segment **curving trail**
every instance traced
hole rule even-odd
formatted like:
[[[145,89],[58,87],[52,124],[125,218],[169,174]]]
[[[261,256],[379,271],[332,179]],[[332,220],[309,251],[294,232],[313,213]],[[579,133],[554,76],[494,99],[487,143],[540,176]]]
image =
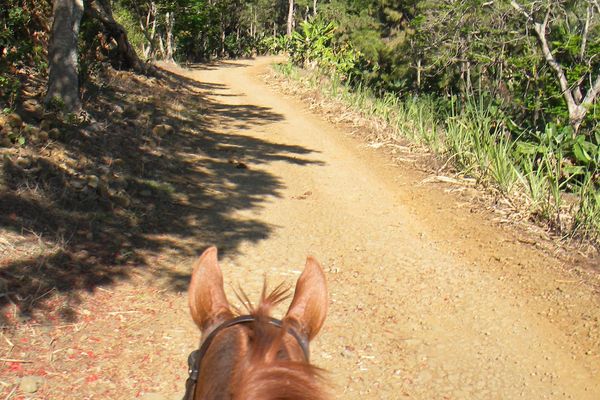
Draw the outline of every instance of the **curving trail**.
[[[600,294],[597,273],[580,261],[563,261],[544,240],[492,222],[497,216],[473,207],[471,189],[459,190],[444,183],[423,183],[427,176],[406,165],[395,163],[386,152],[375,150],[350,134],[356,127],[335,126],[312,113],[301,100],[277,92],[264,80],[273,59],[263,58],[250,61],[225,62],[188,69],[163,66],[179,76],[177,95],[186,99],[156,99],[156,107],[162,107],[176,125],[176,133],[164,139],[152,171],[174,191],[166,203],[157,198],[145,216],[147,223],[134,235],[145,264],[127,271],[129,276],[78,294],[73,323],[19,328],[18,333],[28,337],[17,340],[8,331],[0,343],[3,356],[32,362],[0,370],[1,398],[16,396],[17,375],[45,373],[43,385],[32,398],[81,399],[179,399],[183,393],[187,356],[200,338],[187,310],[186,289],[191,267],[202,248],[217,244],[230,301],[235,298],[230,287],[240,285],[251,298],[258,298],[265,274],[271,283],[296,281],[308,253],[314,255],[325,268],[330,290],[330,309],[324,328],[311,346],[313,362],[329,371],[334,398],[350,400],[383,399],[600,399]],[[144,195],[137,202],[153,201]]]
[[[252,104],[280,114],[280,119],[247,129],[228,128],[220,133],[242,135],[272,143],[303,148],[306,155],[257,163],[237,152],[250,169],[260,169],[276,178],[279,190],[263,198],[257,207],[237,211],[236,220],[260,219],[271,229],[267,239],[242,245],[222,261],[226,282],[241,283],[252,293],[258,293],[265,272],[273,281],[296,278],[307,252],[316,256],[327,269],[331,295],[331,308],[324,330],[312,346],[315,363],[329,370],[339,399],[390,399],[407,398],[430,399],[543,399],[600,399],[600,346],[598,342],[598,296],[562,272],[556,259],[516,240],[513,234],[487,222],[491,215],[474,214],[454,197],[435,187],[417,185],[424,177],[413,171],[391,168],[388,161],[342,131],[312,115],[298,100],[287,98],[267,88],[262,77],[272,59],[234,62],[222,68],[185,73],[201,82],[224,85],[211,93],[221,103],[231,105]]]

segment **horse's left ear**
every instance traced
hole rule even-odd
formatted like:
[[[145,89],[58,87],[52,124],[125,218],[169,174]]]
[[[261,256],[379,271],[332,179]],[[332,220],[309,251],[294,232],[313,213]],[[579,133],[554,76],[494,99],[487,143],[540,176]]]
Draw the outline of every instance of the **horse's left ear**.
[[[192,276],[188,292],[191,315],[194,321],[203,332],[213,325],[232,316],[229,303],[224,292],[222,272],[218,264],[218,255],[217,248],[213,246],[205,250],[193,268]]]
[[[305,268],[298,280],[296,286],[293,299],[284,320],[296,322],[300,327],[310,341],[317,335],[323,324],[327,313],[328,303],[328,294],[325,275],[318,261],[312,257],[308,257]]]

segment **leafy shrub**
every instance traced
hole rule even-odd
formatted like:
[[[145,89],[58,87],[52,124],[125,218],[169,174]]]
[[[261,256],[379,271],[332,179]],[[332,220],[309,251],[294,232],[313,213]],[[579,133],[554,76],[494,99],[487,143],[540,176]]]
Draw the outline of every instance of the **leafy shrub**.
[[[47,40],[47,35],[41,23],[41,18],[45,18],[50,12],[48,3],[30,0],[5,0],[0,8],[0,56],[0,101],[2,108],[6,107],[13,108],[19,94],[20,82],[17,76],[20,69],[26,66],[40,72],[44,72],[47,67],[45,51]]]

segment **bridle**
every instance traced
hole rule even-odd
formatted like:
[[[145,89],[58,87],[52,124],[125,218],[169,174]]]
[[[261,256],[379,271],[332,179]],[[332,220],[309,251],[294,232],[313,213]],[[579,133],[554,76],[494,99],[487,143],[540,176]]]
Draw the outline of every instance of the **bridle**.
[[[203,342],[199,349],[192,351],[188,358],[188,378],[186,381],[186,391],[183,400],[194,400],[195,396],[195,391],[200,372],[200,367],[202,360],[209,348],[212,342],[218,333],[232,326],[251,323],[258,321],[253,315],[244,315],[226,321],[213,330]],[[291,334],[296,340],[300,346],[308,363],[309,360],[309,345],[308,338],[298,333],[294,328],[287,326],[287,332]],[[283,321],[273,318],[267,317],[266,322],[271,325],[283,329]]]

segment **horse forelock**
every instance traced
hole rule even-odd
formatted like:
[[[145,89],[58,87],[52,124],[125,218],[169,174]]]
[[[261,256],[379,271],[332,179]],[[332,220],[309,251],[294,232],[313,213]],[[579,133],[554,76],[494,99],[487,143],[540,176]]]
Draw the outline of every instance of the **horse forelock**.
[[[242,301],[250,314],[254,316],[255,322],[249,326],[249,339],[252,343],[244,357],[237,365],[237,369],[234,374],[232,393],[234,393],[233,399],[238,400],[262,399],[267,400],[283,399],[298,400],[310,399],[319,400],[327,398],[322,391],[323,375],[323,370],[312,365],[301,356],[298,360],[283,359],[278,356],[281,349],[286,345],[285,337],[288,330],[285,319],[283,329],[276,328],[267,322],[273,308],[289,297],[289,289],[283,285],[279,285],[267,295],[267,286],[265,282],[258,305],[254,307],[242,290],[238,296]],[[287,341],[295,346],[298,354],[303,354],[296,341]]]

